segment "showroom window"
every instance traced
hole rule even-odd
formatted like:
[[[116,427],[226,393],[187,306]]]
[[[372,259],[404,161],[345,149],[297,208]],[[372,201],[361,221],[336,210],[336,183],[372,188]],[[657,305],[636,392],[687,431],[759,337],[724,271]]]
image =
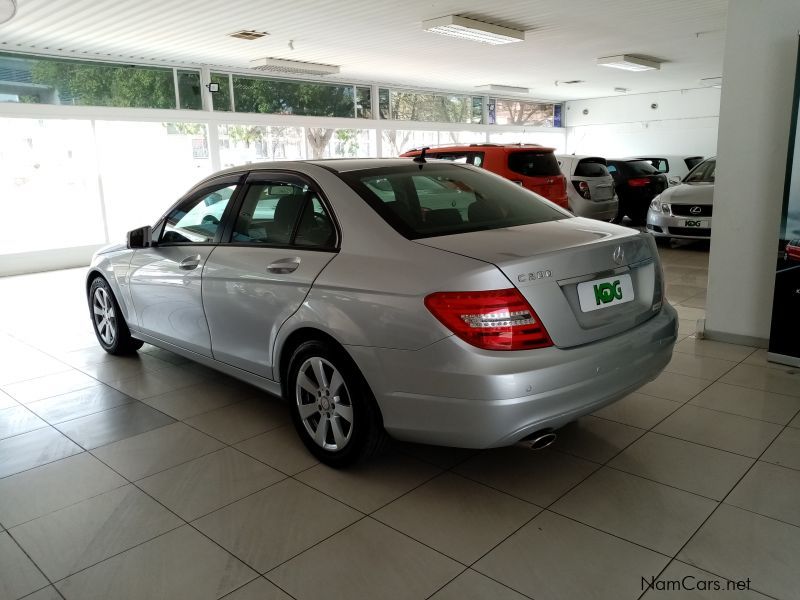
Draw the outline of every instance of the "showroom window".
[[[394,120],[451,123],[466,123],[479,124],[483,122],[482,96],[473,96],[381,88],[379,92],[379,105],[381,118]]]
[[[389,157],[398,156],[407,151],[424,146],[462,145],[476,143],[486,143],[486,133],[470,131],[433,131],[411,130],[398,130],[392,129],[382,131],[382,157]]]
[[[561,105],[552,103],[508,99],[490,98],[488,104],[488,118],[489,124],[498,125],[526,125],[540,127],[561,127]]]
[[[107,106],[131,108],[188,109],[202,110],[202,103],[199,71],[134,65],[90,62],[6,54],[0,54],[0,102],[94,106]],[[176,80],[178,91],[176,95]]]
[[[282,114],[309,116],[336,117],[353,118],[357,116],[364,117],[363,113],[356,115],[356,88],[351,85],[342,85],[233,75],[233,105],[236,112]]]

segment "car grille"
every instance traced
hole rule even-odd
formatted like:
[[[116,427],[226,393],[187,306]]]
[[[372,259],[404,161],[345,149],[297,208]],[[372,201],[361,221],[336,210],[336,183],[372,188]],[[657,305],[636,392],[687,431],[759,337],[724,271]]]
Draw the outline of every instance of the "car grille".
[[[694,217],[708,217],[712,216],[712,211],[713,207],[710,205],[684,205],[672,204],[671,206],[673,215],[678,216],[683,216],[691,218]],[[693,209],[699,209],[699,212],[692,212]]]
[[[673,235],[685,236],[700,237],[710,237],[711,232],[711,228],[698,228],[692,227],[688,228],[684,227],[669,227],[669,233]]]

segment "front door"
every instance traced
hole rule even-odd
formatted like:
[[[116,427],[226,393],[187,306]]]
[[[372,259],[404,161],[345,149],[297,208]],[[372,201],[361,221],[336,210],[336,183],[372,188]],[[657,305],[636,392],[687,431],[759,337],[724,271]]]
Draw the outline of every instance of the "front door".
[[[211,337],[212,352],[215,359],[267,378],[275,379],[272,361],[273,346],[278,331],[285,321],[301,306],[317,276],[336,254],[337,232],[328,207],[313,183],[297,175],[274,172],[261,172],[250,175],[239,207],[234,216],[232,229],[209,256],[203,274],[202,297]]]
[[[211,356],[210,336],[202,305],[201,289],[202,273],[206,262],[221,234],[224,214],[236,188],[237,179],[226,178],[190,195],[171,210],[154,232],[153,246],[135,251],[130,267],[130,288],[138,329],[159,339],[206,356]]]

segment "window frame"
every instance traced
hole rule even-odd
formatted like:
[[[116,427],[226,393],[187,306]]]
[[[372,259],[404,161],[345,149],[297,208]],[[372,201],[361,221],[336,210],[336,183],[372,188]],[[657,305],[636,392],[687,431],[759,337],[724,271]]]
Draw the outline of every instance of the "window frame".
[[[237,191],[236,197],[229,205],[230,210],[223,231],[217,244],[222,246],[273,249],[285,249],[336,253],[340,251],[342,235],[338,221],[330,203],[319,184],[308,175],[296,171],[276,169],[263,169],[248,172]],[[298,212],[293,228],[289,244],[248,243],[232,241],[236,220],[245,198],[251,186],[266,183],[276,178],[282,178],[284,183],[296,183],[302,185],[306,185],[316,194],[330,218],[335,232],[335,243],[330,247],[299,246],[294,243],[298,227],[307,203],[312,199],[307,198]]]
[[[170,207],[152,227],[152,247],[189,246],[213,246],[218,245],[229,220],[232,207],[237,201],[242,192],[245,175],[244,173],[236,173],[213,178],[202,182],[193,188]],[[161,242],[167,219],[171,213],[184,203],[211,193],[219,189],[234,184],[236,187],[224,210],[218,227],[213,240],[209,242]]]

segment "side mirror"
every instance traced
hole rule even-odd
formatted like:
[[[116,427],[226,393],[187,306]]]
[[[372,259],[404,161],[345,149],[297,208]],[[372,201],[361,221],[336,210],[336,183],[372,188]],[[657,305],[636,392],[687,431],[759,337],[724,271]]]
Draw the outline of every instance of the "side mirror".
[[[683,179],[679,176],[674,176],[670,178],[669,179],[669,184],[672,185],[677,185],[681,183]]]
[[[127,237],[127,247],[130,249],[136,249],[149,247],[152,243],[152,228],[148,225],[128,232]]]

